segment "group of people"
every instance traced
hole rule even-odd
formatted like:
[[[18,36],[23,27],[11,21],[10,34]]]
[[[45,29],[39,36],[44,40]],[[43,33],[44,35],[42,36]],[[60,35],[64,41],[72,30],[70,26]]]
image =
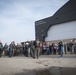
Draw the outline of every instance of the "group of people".
[[[42,49],[43,47],[42,52],[42,54],[48,54],[46,55],[52,54],[57,55],[55,54],[59,54],[61,58],[63,55],[64,54],[68,54],[68,53],[72,54],[76,54],[76,40],[74,38],[73,40],[69,40],[71,41],[67,43],[62,41],[61,41],[57,43],[55,43],[55,42],[51,44],[49,43],[44,43]]]
[[[19,44],[18,42],[16,46],[15,41],[11,42],[9,45],[6,43],[5,43],[4,47],[1,41],[0,42],[0,58],[3,54],[3,56],[10,56],[8,57],[17,56],[22,56],[23,55],[27,57],[30,56],[34,58],[38,58],[39,54],[38,51],[39,53],[40,47],[40,41],[39,40],[33,41],[21,43]]]
[[[1,41],[0,42],[0,58],[2,55],[11,57],[14,56],[18,56],[22,55],[20,56],[25,55],[26,57],[30,56],[34,58],[38,58],[40,55],[47,54],[45,55],[56,54],[54,55],[58,54],[61,56],[59,57],[62,57],[64,52],[66,55],[69,51],[72,55],[73,53],[76,54],[76,41],[74,40],[72,40],[68,43],[65,42],[65,43],[61,41],[58,43],[54,43],[50,44],[49,42],[42,42],[38,40],[40,39],[35,39],[37,40],[23,43],[19,44],[18,42],[16,46],[15,41],[11,42],[8,46],[6,42],[5,44],[4,47]]]

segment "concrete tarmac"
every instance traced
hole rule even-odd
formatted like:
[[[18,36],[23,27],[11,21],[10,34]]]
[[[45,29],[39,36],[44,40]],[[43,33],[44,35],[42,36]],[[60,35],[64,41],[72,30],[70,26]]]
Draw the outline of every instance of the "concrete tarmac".
[[[74,55],[67,54],[69,55],[64,55],[61,59],[59,55],[42,55],[38,58],[40,59],[34,59],[30,57],[19,56],[15,57],[11,57],[11,58],[3,56],[0,58],[0,75],[76,75],[76,55],[72,54]]]

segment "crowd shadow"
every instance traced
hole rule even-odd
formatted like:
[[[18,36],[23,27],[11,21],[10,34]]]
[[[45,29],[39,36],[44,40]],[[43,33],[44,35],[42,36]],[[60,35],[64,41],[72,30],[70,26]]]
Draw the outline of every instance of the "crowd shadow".
[[[55,66],[51,67],[47,69],[41,69],[37,70],[37,69],[32,70],[28,70],[24,69],[22,72],[14,74],[15,75],[76,75],[76,68],[72,68],[64,67],[53,67]]]

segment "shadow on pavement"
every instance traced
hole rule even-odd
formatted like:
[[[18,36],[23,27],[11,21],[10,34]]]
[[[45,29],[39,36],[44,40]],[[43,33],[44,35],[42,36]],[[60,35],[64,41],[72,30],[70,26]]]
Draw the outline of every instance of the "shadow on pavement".
[[[76,75],[76,68],[72,68],[62,67],[51,67],[47,69],[34,70],[23,70],[23,72],[14,74],[15,75]]]

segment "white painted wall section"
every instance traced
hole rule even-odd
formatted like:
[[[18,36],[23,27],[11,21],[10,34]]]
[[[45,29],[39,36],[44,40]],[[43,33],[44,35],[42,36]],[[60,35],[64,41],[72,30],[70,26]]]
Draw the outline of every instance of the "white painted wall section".
[[[76,38],[76,20],[74,21],[72,21],[64,23],[51,26],[47,33],[47,38],[46,36],[45,41],[57,40],[68,39],[72,38]]]

